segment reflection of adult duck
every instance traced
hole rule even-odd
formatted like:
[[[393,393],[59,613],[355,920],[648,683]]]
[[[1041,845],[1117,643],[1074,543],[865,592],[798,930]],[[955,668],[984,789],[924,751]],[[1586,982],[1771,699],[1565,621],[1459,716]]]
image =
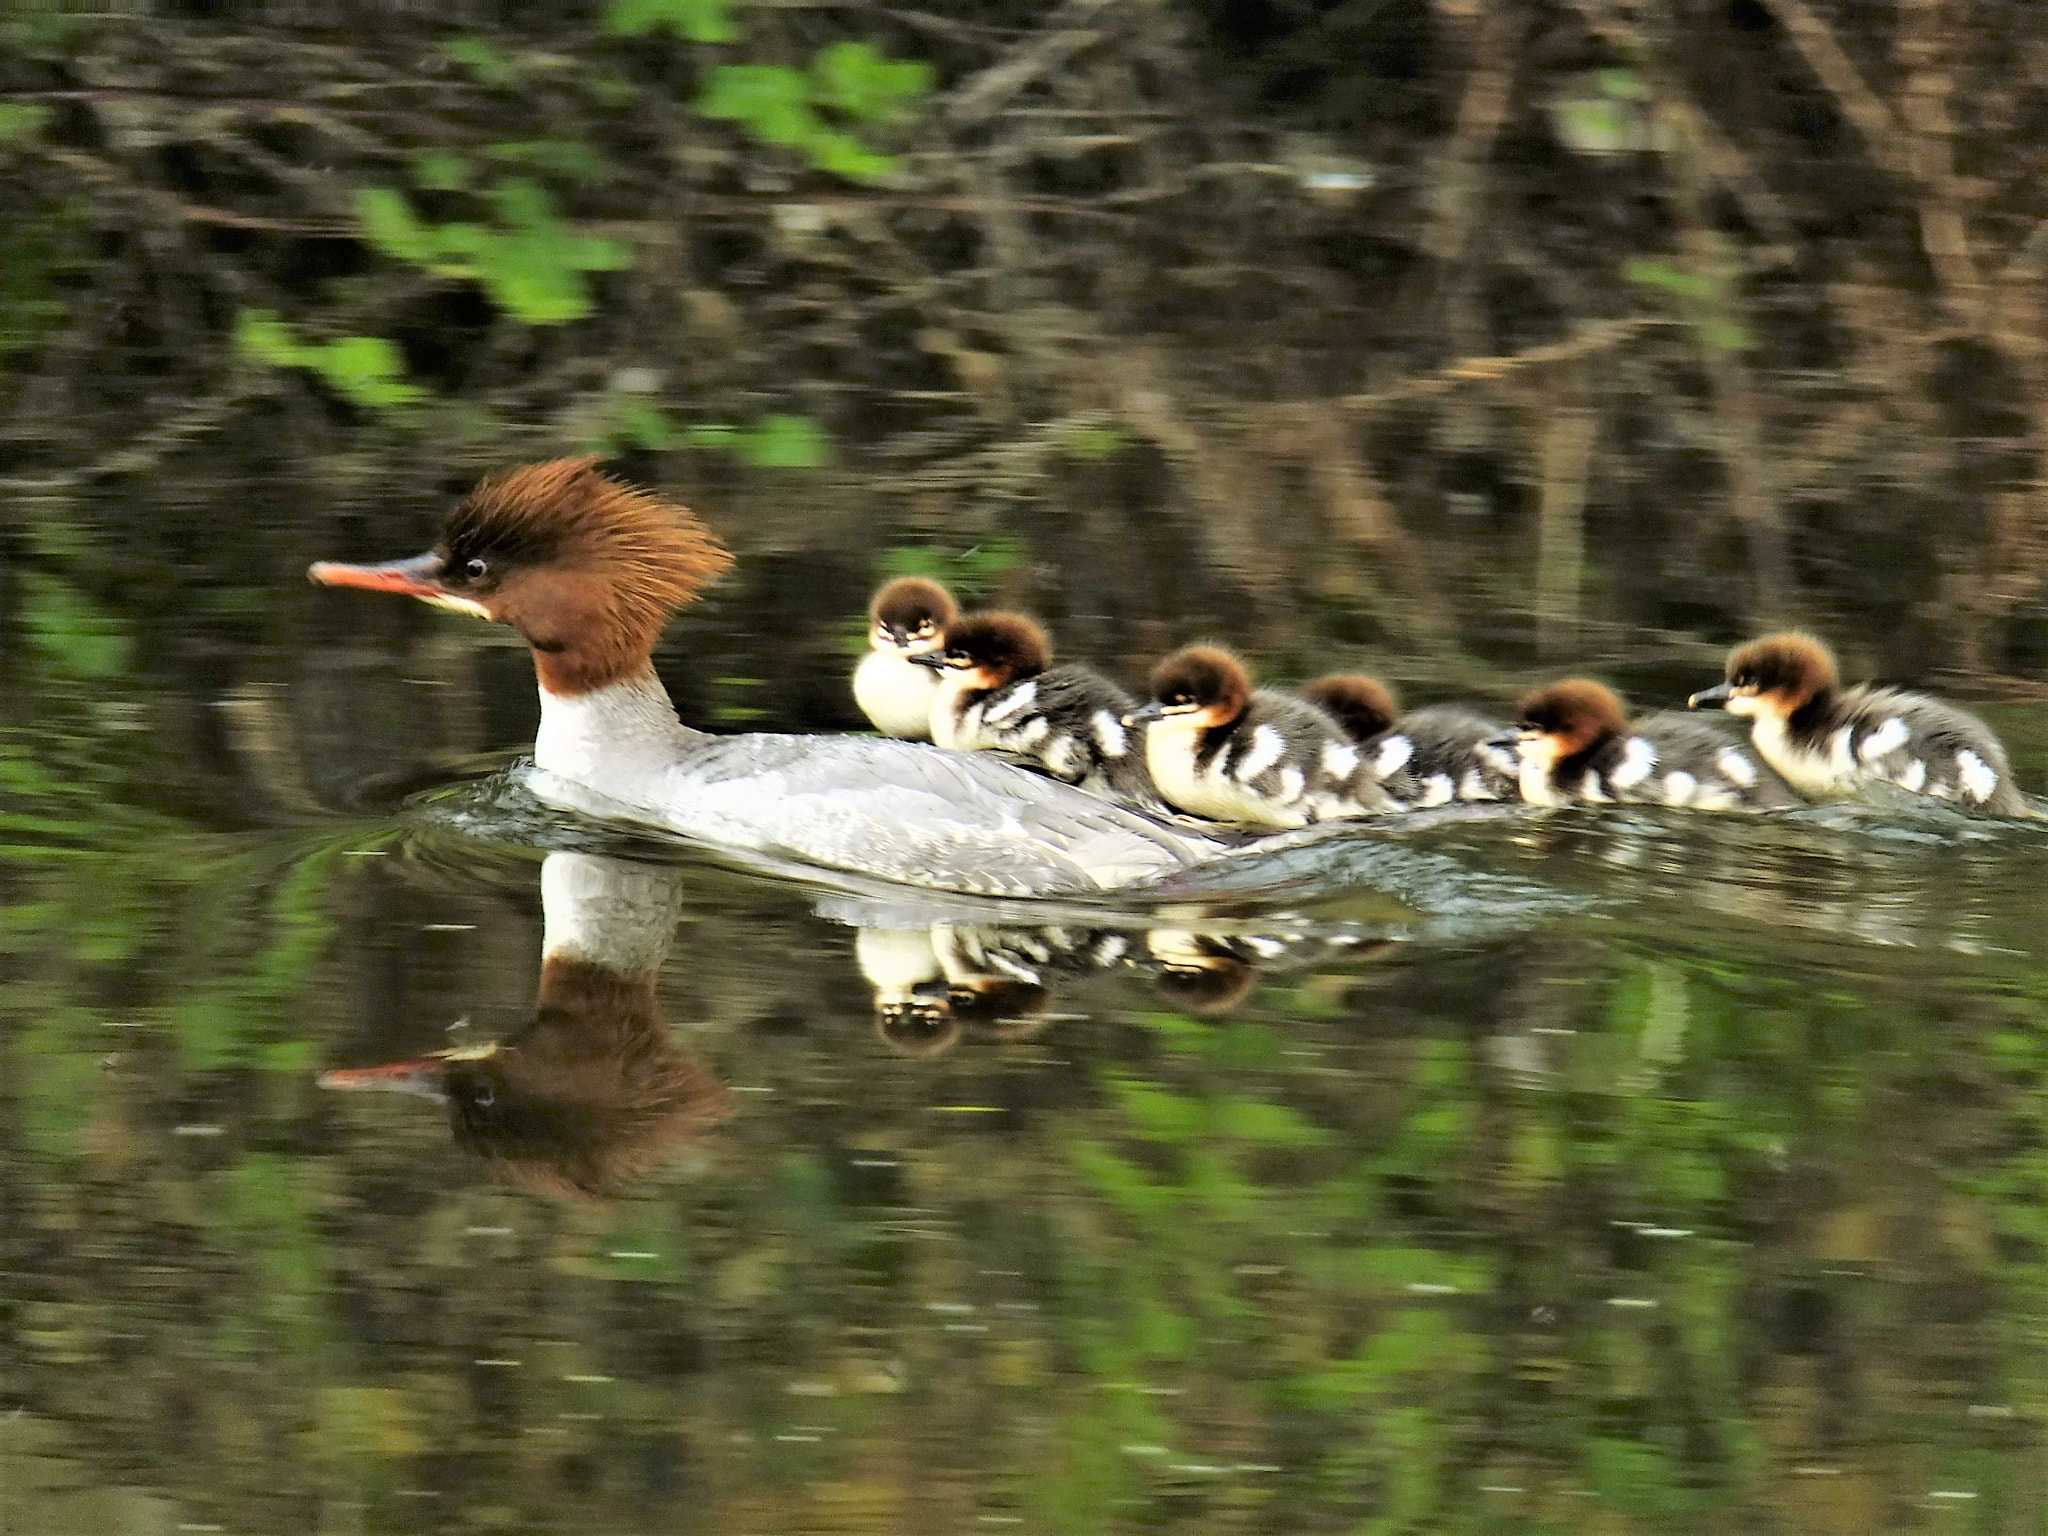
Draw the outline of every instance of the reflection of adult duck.
[[[555,852],[543,864],[541,882],[545,927],[541,976],[533,1021],[506,1040],[379,1066],[329,1071],[320,1082],[331,1089],[387,1089],[422,1094],[445,1103],[457,1145],[485,1160],[508,1181],[541,1193],[605,1195],[729,1113],[729,1094],[705,1064],[677,1050],[661,1018],[656,983],[677,915],[678,877],[670,871],[585,854]]]

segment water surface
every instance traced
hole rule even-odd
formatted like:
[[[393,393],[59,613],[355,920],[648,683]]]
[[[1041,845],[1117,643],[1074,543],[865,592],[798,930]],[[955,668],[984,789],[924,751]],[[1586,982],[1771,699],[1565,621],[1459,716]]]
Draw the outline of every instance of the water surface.
[[[87,603],[18,637],[4,741],[4,1101],[8,1369],[0,1441],[10,1531],[2018,1531],[2048,1525],[2048,974],[2036,956],[2048,902],[2048,836],[1957,816],[1812,810],[1772,821],[1645,814],[1451,812],[1287,855],[1172,910],[1029,913],[757,877],[695,854],[553,828],[485,780],[531,729],[530,679],[519,650],[463,621],[291,585],[280,570]],[[695,722],[831,726],[866,571],[773,604],[726,602],[688,620],[663,662]],[[329,1076],[454,1048],[475,1059],[447,1098],[338,1090]],[[541,970],[544,915],[601,956],[594,971]],[[2048,714],[2001,712],[2036,792]],[[821,638],[788,646],[791,605]]]

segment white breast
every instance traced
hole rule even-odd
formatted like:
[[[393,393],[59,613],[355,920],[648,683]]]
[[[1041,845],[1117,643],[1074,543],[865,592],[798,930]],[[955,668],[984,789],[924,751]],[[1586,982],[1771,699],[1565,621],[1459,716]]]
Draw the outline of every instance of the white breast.
[[[852,686],[857,703],[874,726],[886,735],[902,739],[929,740],[932,704],[938,688],[938,678],[932,669],[912,664],[903,652],[892,648],[869,651],[856,669]]]
[[[1795,747],[1788,738],[1783,718],[1773,715],[1757,715],[1754,721],[1752,740],[1759,755],[1799,793],[1810,798],[1829,798],[1845,794],[1854,765],[1849,753],[1846,727],[1831,738],[1830,750],[1814,750]]]

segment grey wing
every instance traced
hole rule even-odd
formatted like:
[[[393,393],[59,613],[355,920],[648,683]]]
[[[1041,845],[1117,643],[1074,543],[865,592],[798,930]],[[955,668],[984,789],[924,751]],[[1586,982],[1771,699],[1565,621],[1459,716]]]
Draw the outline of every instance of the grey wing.
[[[1695,775],[1703,787],[1750,809],[1790,808],[1804,802],[1754,751],[1747,742],[1699,717],[1660,711],[1640,718],[1632,727],[1633,732],[1651,742],[1660,757],[1658,773],[1668,772],[1664,764],[1688,764],[1699,770]]]
[[[674,822],[705,837],[759,847],[763,841],[810,862],[951,890],[998,895],[1038,895],[1103,889],[1184,867],[1218,850],[1215,843],[1166,828],[1058,782],[980,754],[949,753],[921,744],[853,737],[748,735],[720,739],[690,758]]]
[[[2014,785],[2004,747],[1983,723],[1965,712],[1926,696],[1871,689],[1860,697],[1849,725],[1848,750],[1860,772],[1906,789],[2004,814],[2024,814],[2024,805]]]
[[[1420,779],[1447,777],[1456,787],[1456,798],[1463,800],[1519,800],[1518,760],[1512,751],[1486,745],[1505,730],[1502,724],[1457,705],[1423,708],[1403,716],[1396,727],[1415,744],[1411,772]]]

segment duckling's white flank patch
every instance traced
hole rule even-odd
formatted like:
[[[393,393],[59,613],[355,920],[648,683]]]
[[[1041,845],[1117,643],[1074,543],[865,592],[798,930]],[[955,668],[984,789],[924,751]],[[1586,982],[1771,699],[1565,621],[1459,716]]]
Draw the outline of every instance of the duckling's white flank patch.
[[[1095,715],[1092,722],[1095,739],[1100,750],[1105,757],[1122,758],[1128,750],[1128,732],[1110,710],[1100,710]]]
[[[1664,780],[1664,795],[1667,803],[1674,806],[1684,806],[1692,800],[1700,782],[1691,774],[1681,770],[1669,773]]]
[[[1715,761],[1717,770],[1731,782],[1743,788],[1753,787],[1759,780],[1755,767],[1741,751],[1729,747],[1718,754]]]
[[[1456,795],[1457,788],[1449,774],[1435,774],[1424,781],[1422,794],[1415,803],[1420,807],[1429,808],[1449,803]]]
[[[1927,767],[1924,761],[1916,758],[1908,762],[1898,774],[1896,782],[1903,788],[1911,792],[1919,792],[1924,788],[1927,777]]]
[[[1964,793],[1979,803],[1988,799],[1998,786],[1998,774],[1972,750],[1964,749],[1957,753],[1958,776]]]
[[[1882,724],[1865,736],[1857,749],[1857,756],[1866,764],[1873,763],[1905,744],[1910,739],[1910,729],[1903,720],[1895,716],[1885,720]]]
[[[1248,783],[1278,763],[1285,754],[1285,740],[1274,726],[1262,724],[1255,729],[1249,747],[1234,769],[1234,775],[1240,783]]]
[[[1051,728],[1047,720],[1039,716],[1027,722],[1017,733],[1017,741],[1024,747],[1035,747],[1046,738]]]
[[[1330,778],[1337,780],[1347,780],[1356,770],[1360,760],[1359,755],[1355,748],[1346,743],[1331,742],[1324,745],[1321,758],[1323,772]]]
[[[1404,734],[1385,737],[1375,755],[1374,766],[1377,776],[1385,778],[1399,771],[1410,760],[1414,750],[1413,744]]]
[[[1280,798],[1285,802],[1291,803],[1299,800],[1305,787],[1305,776],[1299,768],[1290,764],[1280,770],[1279,779]]]
[[[1071,779],[1080,773],[1085,761],[1084,754],[1079,744],[1070,736],[1060,735],[1043,749],[1042,757],[1053,773],[1063,778]]]
[[[1656,751],[1649,741],[1639,736],[1629,738],[1622,760],[1607,777],[1617,789],[1630,789],[1642,783],[1654,769],[1658,760]]]
[[[1489,787],[1484,772],[1478,768],[1473,768],[1466,771],[1458,786],[1458,797],[1465,800],[1491,800],[1497,798]]]
[[[986,711],[985,718],[988,722],[1000,724],[1008,722],[1025,712],[1035,702],[1037,691],[1036,681],[1027,681],[1013,690],[1004,698]]]

